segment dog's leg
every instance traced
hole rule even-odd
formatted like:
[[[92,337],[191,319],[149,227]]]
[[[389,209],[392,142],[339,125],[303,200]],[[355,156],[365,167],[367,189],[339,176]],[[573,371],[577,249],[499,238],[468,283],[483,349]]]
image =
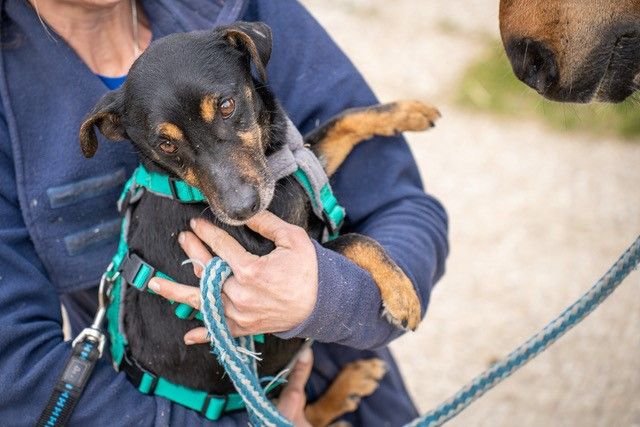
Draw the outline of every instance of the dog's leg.
[[[383,305],[383,313],[389,322],[398,326],[415,330],[421,319],[421,304],[413,284],[402,270],[389,256],[381,245],[372,238],[350,232],[324,244],[328,248],[340,253],[368,272],[372,277],[380,291]]]
[[[388,136],[410,130],[414,131],[423,130],[433,126],[440,114],[436,108],[418,101],[399,101],[392,103],[347,110],[305,136],[305,141],[323,162],[327,175],[331,176],[358,143],[376,135]],[[386,317],[392,323],[405,328],[415,329],[420,321],[420,301],[410,280],[377,242],[362,235],[353,234],[342,236],[325,246],[341,253],[371,274],[381,293]]]
[[[436,108],[418,101],[399,101],[397,102],[367,107],[350,109],[335,117],[305,136],[305,143],[309,144],[314,152],[323,162],[327,175],[331,176],[342,163],[355,146],[359,143],[374,136],[390,136],[406,131],[421,131],[433,126],[435,121],[440,115]]]
[[[375,358],[355,361],[344,366],[327,390],[319,399],[305,407],[305,418],[315,427],[327,426],[333,420],[349,412],[356,410],[362,397],[370,395],[378,388],[379,382],[386,372],[386,366],[383,360]]]

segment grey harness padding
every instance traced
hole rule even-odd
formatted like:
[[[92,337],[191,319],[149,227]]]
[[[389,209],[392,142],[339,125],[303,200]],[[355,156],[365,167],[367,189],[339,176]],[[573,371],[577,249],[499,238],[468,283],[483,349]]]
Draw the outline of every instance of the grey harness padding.
[[[328,224],[330,235],[336,233],[344,217],[344,209],[338,205],[332,193],[328,178],[320,161],[312,151],[305,146],[302,135],[287,116],[287,125],[286,144],[279,150],[270,155],[267,159],[267,165],[276,181],[286,176],[294,175],[301,183],[309,195],[314,213],[323,221]],[[303,181],[304,177],[298,172],[299,168],[306,176],[309,186]]]

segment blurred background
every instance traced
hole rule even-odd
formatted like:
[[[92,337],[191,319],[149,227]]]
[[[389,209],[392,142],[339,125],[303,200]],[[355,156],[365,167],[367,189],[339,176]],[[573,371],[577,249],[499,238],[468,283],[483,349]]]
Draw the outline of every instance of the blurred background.
[[[498,39],[498,0],[394,0],[302,0],[362,72],[382,101],[413,97],[436,104],[444,115],[435,128],[427,133],[407,135],[428,190],[443,202],[450,216],[450,255],[445,276],[435,289],[425,321],[415,333],[408,333],[392,345],[414,400],[423,413],[432,408],[548,322],[592,285],[640,233],[640,104],[637,99],[618,106],[601,105],[591,106],[561,105],[545,101],[514,79]],[[450,423],[454,426],[640,426],[640,273],[636,272],[596,312],[538,358],[489,393]]]

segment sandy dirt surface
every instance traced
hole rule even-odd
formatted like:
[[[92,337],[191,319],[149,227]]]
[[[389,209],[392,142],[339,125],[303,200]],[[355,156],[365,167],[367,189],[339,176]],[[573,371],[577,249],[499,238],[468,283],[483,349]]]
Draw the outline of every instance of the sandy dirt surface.
[[[430,101],[440,108],[444,117],[433,131],[408,137],[429,191],[441,199],[449,211],[451,252],[445,277],[436,287],[426,319],[417,332],[403,336],[392,345],[411,392],[421,411],[430,409],[533,333],[589,288],[640,232],[640,142],[632,143],[580,134],[559,134],[534,121],[507,120],[457,109],[450,101],[456,81],[467,64],[481,52],[486,34],[497,37],[497,0],[435,0],[423,1],[305,0],[306,5],[353,60],[383,101],[411,97]],[[455,426],[640,426],[640,273],[635,272],[601,308],[536,360],[510,378],[449,424]]]

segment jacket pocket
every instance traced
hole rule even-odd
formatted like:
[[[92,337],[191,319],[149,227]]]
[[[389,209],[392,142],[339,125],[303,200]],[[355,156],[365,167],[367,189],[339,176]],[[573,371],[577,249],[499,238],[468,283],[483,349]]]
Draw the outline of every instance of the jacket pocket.
[[[46,191],[51,208],[59,208],[98,196],[103,195],[124,184],[126,177],[125,169],[122,168],[112,173],[90,178],[64,185],[50,188]]]
[[[95,225],[89,229],[82,230],[67,236],[64,239],[65,244],[68,254],[72,256],[81,253],[87,248],[99,243],[105,242],[116,238],[120,232],[121,224],[120,218]]]

